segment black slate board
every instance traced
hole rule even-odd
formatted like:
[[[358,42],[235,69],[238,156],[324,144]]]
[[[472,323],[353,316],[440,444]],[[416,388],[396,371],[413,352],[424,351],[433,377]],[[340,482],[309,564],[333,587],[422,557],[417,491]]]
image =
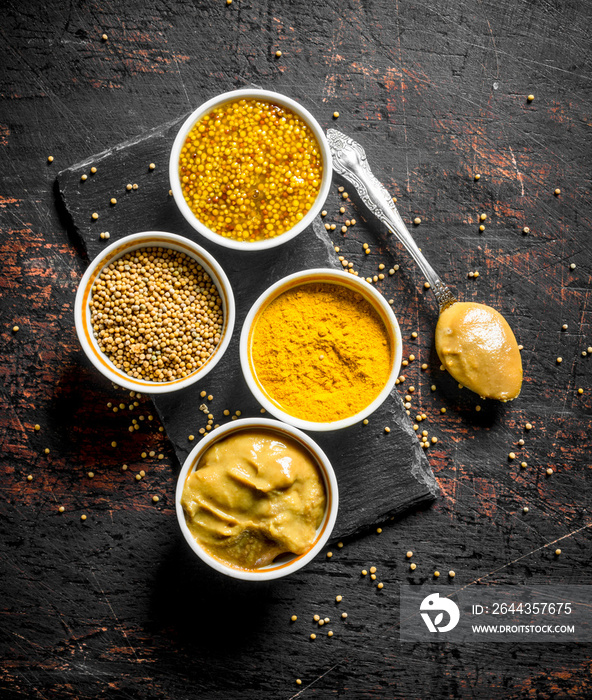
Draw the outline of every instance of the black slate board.
[[[215,398],[208,403],[217,423],[224,423],[223,409],[241,410],[243,417],[260,416],[260,407],[250,393],[243,379],[239,363],[238,342],[243,321],[251,305],[265,288],[287,274],[310,267],[339,267],[337,255],[323,225],[318,220],[296,239],[275,249],[261,253],[241,253],[227,250],[202,238],[184,221],[169,193],[168,160],[170,148],[184,116],[135,139],[125,142],[60,172],[57,178],[58,206],[65,208],[74,234],[78,237],[90,261],[107,245],[131,233],[148,230],[167,231],[187,236],[211,252],[224,268],[231,282],[237,306],[237,319],[232,341],[222,360],[203,380],[182,391],[154,397],[153,402],[181,464],[195,444],[188,440],[188,434],[197,435],[208,419],[198,408],[204,401],[199,394],[204,389]],[[434,477],[397,392],[393,390],[391,397],[372,415],[368,426],[359,425],[334,433],[316,433],[312,436],[326,452],[336,471],[340,492],[340,507],[333,538],[344,537],[433,500],[438,490]],[[109,230],[110,240],[102,240],[98,234]],[[139,185],[136,190],[126,191],[127,183]],[[93,221],[92,212],[99,213],[99,220]],[[388,435],[383,431],[386,424],[392,429]],[[148,168],[151,162],[157,166],[153,171]],[[118,204],[109,204],[114,196]],[[89,169],[97,167],[95,175]]]

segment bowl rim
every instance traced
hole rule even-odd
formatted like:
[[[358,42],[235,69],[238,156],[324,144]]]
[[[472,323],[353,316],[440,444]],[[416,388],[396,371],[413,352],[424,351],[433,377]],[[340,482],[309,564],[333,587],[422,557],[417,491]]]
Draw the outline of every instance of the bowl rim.
[[[252,581],[267,581],[283,577],[302,568],[316,556],[331,536],[338,512],[339,498],[337,479],[330,461],[324,451],[312,438],[293,426],[276,420],[263,418],[246,418],[224,424],[210,433],[195,446],[184,462],[178,477],[175,492],[175,508],[179,526],[186,541],[194,553],[205,563],[218,572],[237,579]],[[194,469],[205,452],[211,445],[233,433],[254,428],[273,432],[286,434],[304,446],[315,459],[324,482],[326,495],[326,504],[324,517],[318,528],[315,542],[304,554],[296,556],[280,565],[272,565],[256,570],[234,568],[208,553],[193,536],[187,525],[181,499],[184,485],[190,471]]]
[[[390,395],[400,371],[402,356],[402,337],[398,321],[391,307],[377,290],[366,282],[348,273],[330,268],[314,268],[290,274],[279,280],[264,291],[253,304],[244,321],[239,342],[239,354],[243,375],[249,388],[259,403],[270,413],[280,420],[303,430],[320,432],[344,429],[361,421],[376,410]],[[344,285],[361,293],[378,311],[394,343],[393,360],[388,380],[378,396],[368,405],[352,416],[335,421],[327,422],[310,421],[292,416],[284,411],[270,399],[260,386],[256,378],[250,355],[250,343],[254,322],[261,311],[284,291],[289,288],[311,283],[316,281],[326,281]]]
[[[125,388],[147,394],[157,394],[173,392],[184,388],[200,380],[216,366],[228,348],[234,329],[236,312],[233,292],[226,273],[214,257],[207,251],[186,237],[171,233],[159,231],[143,231],[126,236],[108,246],[91,261],[78,286],[74,307],[75,326],[78,338],[84,352],[94,367],[115,384]],[[185,253],[200,263],[215,283],[223,302],[224,318],[224,326],[220,342],[214,352],[202,367],[183,378],[161,383],[135,379],[116,367],[99,348],[91,329],[89,303],[94,282],[106,265],[121,257],[126,253],[144,247],[168,247]]]
[[[176,204],[185,220],[197,231],[209,240],[224,247],[245,252],[253,252],[270,249],[292,240],[310,225],[320,211],[328,195],[332,180],[332,157],[325,133],[316,119],[307,109],[291,98],[280,93],[259,88],[244,88],[223,93],[212,98],[202,104],[189,115],[180,128],[173,143],[169,160],[169,178],[171,190]],[[184,198],[178,173],[178,165],[181,149],[188,133],[198,120],[214,107],[224,103],[249,98],[258,98],[277,103],[288,108],[302,118],[312,130],[321,150],[323,159],[323,174],[318,194],[306,216],[292,228],[276,237],[249,243],[223,237],[210,229],[199,220],[189,207]]]

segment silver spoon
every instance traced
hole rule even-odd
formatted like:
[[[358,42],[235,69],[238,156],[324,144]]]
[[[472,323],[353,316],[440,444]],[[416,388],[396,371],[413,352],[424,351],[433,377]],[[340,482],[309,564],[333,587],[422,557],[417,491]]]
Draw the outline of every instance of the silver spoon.
[[[365,152],[362,146],[346,135],[334,129],[327,129],[327,137],[332,156],[334,170],[352,183],[365,205],[398,239],[402,243],[421,269],[433,292],[439,305],[440,313],[450,305],[456,303],[457,299],[428,262],[417,246],[401,217],[391,197],[385,187],[371,172]]]

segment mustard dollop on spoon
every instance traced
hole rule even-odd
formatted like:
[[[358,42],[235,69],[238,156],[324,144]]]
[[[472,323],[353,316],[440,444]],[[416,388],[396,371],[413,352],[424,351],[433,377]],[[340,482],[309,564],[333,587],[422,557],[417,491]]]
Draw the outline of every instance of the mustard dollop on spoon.
[[[328,129],[327,136],[332,156],[334,170],[353,184],[362,200],[369,209],[398,239],[405,247],[422,271],[437,299],[440,309],[435,338],[437,353],[444,367],[459,383],[477,393],[480,397],[506,401],[516,398],[520,393],[523,373],[520,352],[514,335],[508,323],[500,313],[487,305],[469,302],[459,302],[437,274],[420,251],[399,214],[390,194],[371,171],[363,148],[351,138],[334,129]]]

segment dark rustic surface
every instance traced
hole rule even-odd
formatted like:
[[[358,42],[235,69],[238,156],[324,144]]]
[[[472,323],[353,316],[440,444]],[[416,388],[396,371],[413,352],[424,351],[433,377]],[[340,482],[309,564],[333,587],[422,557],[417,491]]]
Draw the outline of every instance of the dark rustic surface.
[[[405,698],[448,697],[582,698],[591,696],[589,645],[401,645],[397,639],[399,581],[430,582],[433,569],[457,571],[453,582],[441,575],[441,587],[499,583],[588,583],[590,578],[590,513],[591,357],[580,354],[592,344],[590,208],[590,3],[499,0],[317,3],[187,2],[169,0],[51,3],[7,1],[1,8],[0,198],[2,313],[2,503],[0,507],[2,604],[0,689],[6,698],[288,698],[292,697]],[[174,452],[154,419],[129,436],[129,416],[148,415],[149,403],[115,414],[106,403],[126,400],[85,363],[74,334],[71,305],[84,265],[55,208],[53,182],[58,170],[173,119],[214,94],[253,82],[299,99],[327,127],[339,109],[338,127],[364,144],[375,172],[396,196],[404,219],[423,218],[414,233],[425,253],[462,299],[488,302],[510,317],[523,351],[526,380],[521,398],[507,406],[480,402],[439,371],[431,339],[437,311],[407,255],[397,248],[398,273],[378,285],[395,303],[408,352],[418,356],[406,373],[417,389],[413,404],[428,414],[427,427],[440,441],[427,453],[443,494],[432,507],[383,525],[383,532],[347,541],[330,561],[320,558],[293,577],[263,586],[238,585],[201,568],[179,539],[171,500],[176,472]],[[343,254],[364,274],[376,272],[379,261],[391,266],[379,228],[363,221],[353,202],[345,208],[361,222],[340,239]],[[336,636],[309,641],[314,612],[330,615]],[[374,563],[386,587],[380,592],[358,572]],[[341,222],[335,190],[326,207],[333,222]],[[338,592],[350,617],[342,623],[333,601]],[[525,470],[506,458],[512,449],[529,464]],[[411,574],[404,552],[412,548],[418,568]],[[489,215],[483,235],[477,231],[479,213]],[[142,468],[148,476],[138,483],[133,475]],[[468,270],[480,270],[479,279],[467,279]],[[373,254],[361,254],[366,240]]]
[[[205,428],[208,419],[198,408],[205,404],[218,424],[232,419],[223,415],[223,410],[240,411],[243,418],[259,416],[260,407],[245,383],[240,366],[239,341],[245,317],[252,305],[264,290],[285,276],[304,269],[323,267],[342,268],[330,237],[319,216],[312,226],[291,242],[276,249],[256,254],[229,250],[202,238],[185,222],[169,192],[168,158],[179,124],[175,121],[142,138],[118,145],[103,154],[61,172],[57,179],[60,202],[75,234],[90,259],[104,249],[106,240],[100,238],[100,231],[108,229],[112,243],[133,232],[162,229],[187,236],[209,250],[223,266],[232,287],[236,305],[236,322],[233,337],[223,358],[203,380],[181,391],[153,397],[153,403],[181,465],[194,445],[189,439],[190,434],[199,438],[199,428]],[[332,540],[351,535],[380,522],[431,502],[437,493],[437,486],[424,452],[419,444],[396,387],[391,396],[372,416],[367,427],[360,423],[346,430],[312,435],[329,457],[338,477],[340,506]],[[138,188],[127,192],[126,183],[131,176]],[[94,221],[89,214],[100,209],[99,219]],[[202,391],[214,398],[210,401],[201,398]],[[115,194],[116,204],[105,206]],[[389,435],[384,432],[385,425],[391,429]],[[88,167],[97,167],[93,175]],[[157,167],[149,171],[150,162]]]

